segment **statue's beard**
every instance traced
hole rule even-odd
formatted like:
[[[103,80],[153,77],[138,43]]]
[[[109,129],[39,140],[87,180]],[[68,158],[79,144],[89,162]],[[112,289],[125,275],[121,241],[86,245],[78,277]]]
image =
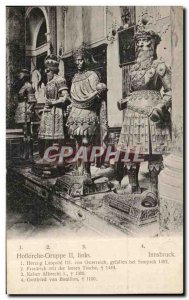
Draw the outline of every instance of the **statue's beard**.
[[[147,49],[139,49],[137,52],[137,61],[140,62],[149,60],[149,61],[153,60],[154,56],[154,50],[151,48]]]

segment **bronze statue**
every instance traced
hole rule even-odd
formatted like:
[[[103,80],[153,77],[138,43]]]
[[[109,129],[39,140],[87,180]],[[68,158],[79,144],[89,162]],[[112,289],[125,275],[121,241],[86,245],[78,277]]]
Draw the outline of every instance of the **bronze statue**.
[[[18,105],[16,109],[15,116],[15,122],[19,127],[23,127],[23,125],[29,123],[30,121],[31,114],[33,110],[34,106],[36,102],[35,96],[35,92],[30,81],[30,72],[26,69],[22,69],[19,74],[19,79],[21,82],[21,87],[18,93]]]
[[[23,155],[24,159],[32,159],[32,154],[33,152],[31,126],[32,116],[34,112],[34,107],[36,102],[35,93],[35,92],[30,81],[30,72],[26,69],[22,69],[19,74],[19,79],[21,87],[19,90],[18,95],[18,105],[16,109],[15,116],[15,120],[16,126],[22,129],[23,129],[24,135],[24,153]]]
[[[153,31],[146,30],[144,26],[142,30],[138,30],[135,35],[136,51],[136,61],[131,68],[131,73],[130,92],[126,98],[118,102],[118,108],[124,111],[124,119],[119,141],[119,148],[127,151],[132,148],[134,152],[139,150],[142,158],[149,161],[150,190],[154,192],[157,197],[158,191],[158,175],[162,167],[162,154],[170,151],[171,141],[171,132],[170,128],[171,124],[170,114],[171,102],[171,72],[163,60],[157,59],[156,49],[161,40],[160,36]],[[140,163],[131,159],[131,161],[125,164],[129,178],[131,193],[140,193],[141,191],[138,180],[138,175]],[[161,91],[163,87],[162,96]]]
[[[46,102],[43,111],[40,124],[39,132],[38,136],[40,141],[41,154],[43,154],[44,150],[53,143],[61,144],[63,139],[65,138],[64,121],[64,110],[68,96],[68,89],[66,85],[66,82],[64,78],[58,75],[59,70],[58,66],[59,66],[58,58],[55,55],[51,54],[46,57],[45,63],[47,76],[48,81],[46,87]]]
[[[101,116],[103,115],[103,112],[100,110],[105,107],[102,104],[103,99],[102,95],[106,90],[106,84],[100,83],[100,79],[96,72],[91,70],[87,70],[87,65],[90,56],[88,52],[85,47],[81,47],[76,51],[74,53],[74,57],[78,72],[77,72],[73,78],[70,91],[72,108],[67,122],[68,129],[68,133],[77,141],[77,146],[86,146],[89,153],[91,146],[97,144],[95,143],[100,143],[99,139],[100,133],[100,124],[102,120]],[[90,162],[81,162],[81,171],[79,175],[84,175],[90,181],[91,174],[90,171]],[[105,118],[101,127],[104,128],[104,134],[101,133],[102,138],[105,138],[106,134],[106,123]]]

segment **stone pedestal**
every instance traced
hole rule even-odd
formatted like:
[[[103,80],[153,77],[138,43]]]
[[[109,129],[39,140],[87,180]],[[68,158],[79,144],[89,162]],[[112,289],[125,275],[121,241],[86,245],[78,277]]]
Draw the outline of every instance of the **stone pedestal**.
[[[171,7],[171,33],[172,41],[171,39],[172,51],[172,154],[164,158],[164,170],[160,173],[159,178],[160,213],[160,234],[165,235],[163,234],[169,235],[181,233],[183,229],[183,11],[182,7]]]
[[[183,218],[183,159],[180,155],[171,154],[165,159],[164,163],[165,169],[160,173],[159,180],[159,184],[160,206],[160,234],[173,234],[177,233],[182,232]]]

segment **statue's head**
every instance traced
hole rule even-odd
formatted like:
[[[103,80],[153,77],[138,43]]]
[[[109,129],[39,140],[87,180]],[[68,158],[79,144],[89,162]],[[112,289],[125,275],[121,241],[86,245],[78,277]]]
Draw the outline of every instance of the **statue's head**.
[[[45,73],[46,71],[48,81],[52,80],[54,76],[54,74],[58,74],[59,70],[59,64],[57,56],[53,54],[51,54],[47,56],[45,60]]]
[[[26,69],[21,69],[21,71],[19,73],[18,78],[22,81],[27,82],[25,81],[30,81],[30,71],[29,71]]]
[[[73,54],[74,60],[77,67],[78,71],[80,71],[84,70],[86,66],[87,56],[86,51],[84,47],[80,47],[80,48],[74,51]]]
[[[157,58],[156,49],[161,40],[160,36],[153,31],[138,31],[135,35],[136,50],[137,58],[139,58],[143,56],[149,57],[149,58],[151,57],[155,59]]]
[[[146,13],[142,14],[141,19],[140,17],[136,26],[136,31],[134,37],[136,48],[136,52],[137,60],[150,59],[155,59],[157,58],[156,49],[158,44],[160,43],[161,39],[160,35],[154,31],[156,29],[152,23],[150,19],[154,18]]]

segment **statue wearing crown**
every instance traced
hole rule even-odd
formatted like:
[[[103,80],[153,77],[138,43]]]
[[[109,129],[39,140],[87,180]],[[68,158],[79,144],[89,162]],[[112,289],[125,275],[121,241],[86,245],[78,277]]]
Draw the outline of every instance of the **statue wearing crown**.
[[[74,52],[74,57],[75,63],[77,67],[77,72],[74,76],[72,81],[70,93],[72,109],[69,115],[67,123],[69,135],[76,140],[78,146],[85,146],[88,150],[88,154],[89,154],[91,146],[97,144],[95,143],[100,143],[98,139],[100,135],[100,123],[102,119],[102,115],[104,111],[104,109],[102,113],[103,99],[103,94],[106,90],[106,86],[104,83],[100,83],[100,79],[98,74],[94,71],[88,69],[88,65],[90,57],[90,54],[86,48],[83,46]],[[90,162],[81,162],[80,166],[80,174],[90,181],[91,174],[90,169]],[[101,127],[101,143],[105,137],[107,132],[105,116],[104,121]],[[102,133],[103,127],[104,129]]]
[[[130,161],[125,163],[129,179],[130,193],[141,193],[141,189],[139,185],[138,176],[140,165],[139,161],[132,159],[137,150],[140,158],[148,161],[150,186],[149,190],[154,193],[156,200],[158,195],[158,175],[162,167],[162,154],[170,152],[171,142],[171,120],[170,116],[171,100],[171,72],[163,60],[157,59],[156,49],[161,40],[160,36],[153,31],[147,29],[147,22],[143,20],[137,30],[134,37],[136,48],[136,62],[132,65],[131,70],[130,92],[126,98],[118,102],[118,108],[124,111],[124,119],[119,140],[119,148],[124,151],[130,151],[133,155],[130,156]]]
[[[39,139],[45,143],[45,148],[53,143],[60,143],[65,138],[64,125],[64,110],[68,96],[68,89],[66,85],[66,82],[64,78],[58,75],[59,70],[58,66],[59,66],[58,58],[55,55],[51,54],[45,59],[45,64],[47,77],[46,94],[46,102],[43,111],[40,124],[39,133],[38,135]]]
[[[63,106],[66,99],[67,99],[68,93],[65,79],[58,75],[59,69],[58,70],[59,63],[57,57],[52,54],[46,57],[45,63],[47,76],[46,95],[46,101],[41,120],[39,132],[39,139],[50,140],[60,140],[64,139],[63,113]]]
[[[33,168],[33,170],[41,175],[48,177],[54,174],[55,176],[58,172],[56,162],[47,161],[47,157],[44,156],[46,150],[55,145],[59,150],[65,138],[65,128],[66,108],[69,103],[69,97],[68,90],[65,79],[62,76],[58,75],[59,69],[59,64],[57,56],[53,54],[46,56],[45,63],[47,77],[47,81],[45,97],[46,99],[45,105],[42,113],[38,135],[39,141],[39,154],[41,158],[37,161]],[[51,156],[50,151],[47,156]]]

